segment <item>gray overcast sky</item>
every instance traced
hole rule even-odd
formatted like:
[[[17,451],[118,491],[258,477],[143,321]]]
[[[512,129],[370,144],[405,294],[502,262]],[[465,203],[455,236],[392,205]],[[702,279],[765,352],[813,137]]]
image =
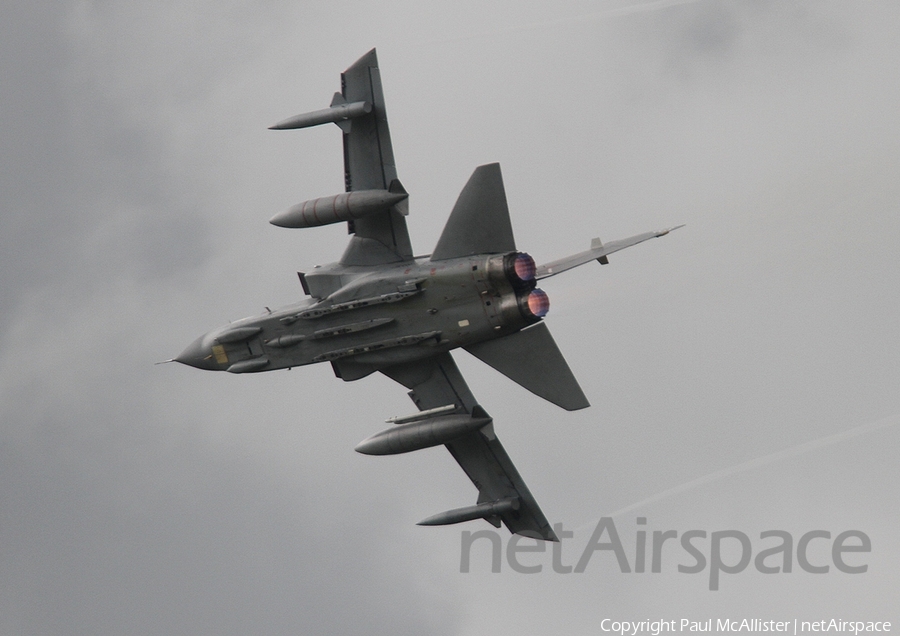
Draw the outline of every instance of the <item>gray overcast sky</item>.
[[[0,634],[441,634],[598,633],[601,620],[741,618],[890,620],[899,626],[900,519],[896,449],[900,440],[900,269],[897,262],[900,147],[900,6],[893,2],[623,1],[384,3],[190,1],[143,3],[34,1],[3,6],[0,43]],[[666,544],[662,574],[621,574],[610,554],[596,554],[583,574],[555,574],[550,553],[521,555],[522,564],[544,566],[540,574],[491,573],[487,541],[473,548],[471,573],[460,573],[460,532],[487,524],[421,529],[417,519],[474,502],[475,490],[443,448],[388,459],[358,456],[353,445],[413,408],[402,387],[381,376],[346,385],[322,365],[248,377],[206,373],[177,365],[154,366],[212,327],[300,297],[295,271],[339,258],[347,237],[342,226],[291,232],[268,225],[269,216],[297,202],[342,191],[340,136],[335,126],[282,133],[265,129],[282,118],[328,105],[343,69],[377,46],[400,179],[411,194],[410,230],[416,253],[429,253],[462,186],[477,164],[501,161],[518,245],[542,262],[585,248],[594,235],[609,240],[684,222],[684,230],[546,282],[552,306],[547,323],[594,406],[571,414],[541,401],[463,352],[455,357],[547,517],[576,533],[563,544],[562,563],[574,565],[601,515],[612,514],[630,556],[640,515],[652,530],[741,530],[762,550],[762,531],[862,530],[872,541],[866,574],[804,572],[724,575],[719,592],[708,591],[708,575],[677,572],[692,559],[675,543]],[[830,564],[827,541],[815,540],[809,558]]]

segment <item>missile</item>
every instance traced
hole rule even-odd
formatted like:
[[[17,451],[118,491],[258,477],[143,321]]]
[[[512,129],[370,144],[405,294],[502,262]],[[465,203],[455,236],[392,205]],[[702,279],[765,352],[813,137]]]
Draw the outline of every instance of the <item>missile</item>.
[[[231,373],[244,373],[258,371],[262,369],[269,364],[269,360],[265,357],[258,357],[237,362],[228,367],[226,370]]]
[[[331,107],[295,116],[281,121],[268,128],[272,130],[283,130],[304,128],[332,122],[337,123],[365,115],[372,112],[372,104],[365,101],[346,103],[337,94]]]
[[[313,362],[317,362],[330,361],[349,356],[357,356],[363,354],[381,351],[387,349],[398,347],[411,346],[430,339],[440,340],[441,335],[441,331],[431,331],[418,334],[408,335],[390,339],[358,345],[326,352],[318,355],[313,358]]]
[[[260,333],[262,329],[259,327],[240,327],[228,330],[221,333],[214,338],[221,344],[239,342],[247,340]]]
[[[473,417],[467,414],[457,414],[430,418],[396,426],[378,433],[358,444],[355,449],[359,453],[370,455],[389,455],[409,452],[447,443],[461,436],[484,427],[493,420],[489,417]]]
[[[421,521],[417,525],[427,526],[448,525],[478,519],[499,516],[519,509],[519,499],[514,497],[491,502],[487,502],[444,512],[429,517]]]
[[[318,339],[339,336],[349,333],[353,333],[378,327],[393,322],[395,318],[387,317],[385,318],[377,318],[355,323],[347,324],[315,331],[313,337]]]
[[[288,324],[300,319],[315,319],[333,313],[357,309],[371,305],[397,302],[422,292],[422,288],[416,287],[419,281],[415,281],[408,290],[406,285],[399,287],[397,292],[393,292],[374,297],[370,297],[334,304],[329,304],[322,302],[318,303],[311,308],[283,318],[280,320]]]
[[[282,335],[265,342],[267,346],[279,348],[285,348],[293,346],[307,339],[306,335],[296,334],[290,334],[286,335]]]
[[[386,423],[399,424],[404,424],[412,421],[416,421],[420,420],[444,413],[454,411],[458,408],[456,404],[450,404],[418,412],[411,415],[401,416],[395,416],[385,420]]]
[[[358,332],[378,327],[393,322],[395,318],[378,318],[356,323],[352,323],[318,330],[310,334],[287,334],[276,337],[266,341],[266,345],[278,348],[287,348],[309,339],[320,339],[339,336],[345,334]]]
[[[270,223],[279,227],[294,228],[314,227],[353,220],[386,210],[408,198],[408,193],[377,190],[358,190],[302,202],[270,218]]]

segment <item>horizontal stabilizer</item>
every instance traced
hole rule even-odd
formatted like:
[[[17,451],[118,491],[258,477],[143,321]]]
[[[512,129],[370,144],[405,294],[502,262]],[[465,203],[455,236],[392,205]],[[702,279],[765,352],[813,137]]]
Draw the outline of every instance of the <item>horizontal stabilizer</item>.
[[[489,253],[500,253],[516,251],[506,196],[499,164],[494,163],[477,167],[460,194],[431,257],[432,261]]]
[[[602,264],[608,264],[608,255],[650,239],[664,236],[671,232],[684,226],[684,224],[674,227],[659,231],[648,232],[627,238],[609,242],[604,244],[598,239],[593,239],[591,249],[541,265],[537,268],[535,278],[539,280],[564,272],[594,260],[598,260]]]
[[[544,323],[540,322],[528,328],[507,336],[465,347],[467,351],[535,394],[567,410],[576,410],[588,407],[589,403],[548,329]]]

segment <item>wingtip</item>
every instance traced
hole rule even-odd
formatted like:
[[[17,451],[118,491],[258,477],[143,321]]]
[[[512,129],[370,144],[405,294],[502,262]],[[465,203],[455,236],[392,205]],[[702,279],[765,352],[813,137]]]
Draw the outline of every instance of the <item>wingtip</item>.
[[[539,531],[526,529],[513,533],[528,538],[559,543],[561,541],[549,525],[542,527]]]
[[[680,225],[665,229],[661,231],[657,232],[656,236],[659,237],[664,236],[675,230],[685,227],[686,224],[680,224]]]
[[[291,128],[290,123],[297,118],[297,116],[284,119],[268,127],[268,130],[286,130]]]

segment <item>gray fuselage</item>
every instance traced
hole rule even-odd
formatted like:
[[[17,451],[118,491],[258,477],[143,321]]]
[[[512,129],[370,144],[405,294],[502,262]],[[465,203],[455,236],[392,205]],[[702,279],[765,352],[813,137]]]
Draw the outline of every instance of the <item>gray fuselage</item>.
[[[383,368],[514,333],[544,316],[548,305],[544,292],[534,288],[533,274],[529,277],[527,264],[534,262],[524,253],[473,256],[437,261],[423,257],[389,266],[346,266],[339,263],[318,267],[304,277],[313,298],[257,316],[239,320],[199,337],[176,360],[202,369],[230,371],[234,373],[268,371],[328,361],[334,363],[336,373],[349,381]],[[525,263],[525,281],[517,277],[516,259]]]

